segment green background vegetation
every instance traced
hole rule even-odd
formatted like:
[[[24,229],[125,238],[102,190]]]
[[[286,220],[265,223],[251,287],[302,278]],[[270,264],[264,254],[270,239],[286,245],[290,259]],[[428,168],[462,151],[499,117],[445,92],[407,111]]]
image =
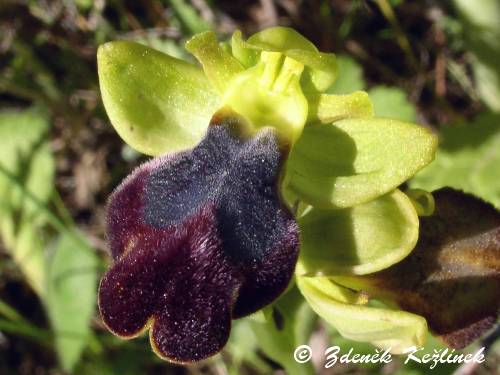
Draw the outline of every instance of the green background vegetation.
[[[133,168],[146,159],[123,143],[108,122],[99,94],[96,67],[96,48],[105,41],[122,39],[140,42],[177,57],[191,59],[182,46],[191,35],[211,28],[223,38],[239,27],[246,35],[273,25],[292,26],[316,44],[320,50],[338,53],[339,77],[329,92],[343,94],[366,89],[374,103],[376,115],[396,118],[429,126],[439,134],[441,143],[436,161],[410,182],[411,186],[431,190],[447,185],[473,193],[500,207],[500,3],[496,0],[413,1],[409,0],[350,1],[344,0],[321,1],[265,0],[260,1],[146,0],[137,1],[71,0],[36,1],[28,0],[0,0],[0,374],[64,373],[105,374],[167,373],[178,374],[270,374],[282,368],[296,369],[292,356],[295,346],[309,341],[318,354],[331,344],[341,345],[343,353],[353,346],[358,353],[373,352],[373,347],[343,339],[304,307],[292,313],[275,308],[285,323],[285,330],[270,329],[255,317],[235,322],[230,341],[223,353],[203,363],[182,367],[165,364],[152,353],[146,336],[129,342],[116,339],[101,324],[95,309],[97,282],[108,261],[104,232],[104,207],[109,193]],[[428,368],[394,361],[389,365],[341,365],[327,371],[336,374],[427,374]],[[473,370],[480,374],[495,374],[500,363],[499,344],[491,345],[486,363]],[[452,374],[457,366],[440,366],[431,373]],[[440,344],[430,341],[427,351]]]

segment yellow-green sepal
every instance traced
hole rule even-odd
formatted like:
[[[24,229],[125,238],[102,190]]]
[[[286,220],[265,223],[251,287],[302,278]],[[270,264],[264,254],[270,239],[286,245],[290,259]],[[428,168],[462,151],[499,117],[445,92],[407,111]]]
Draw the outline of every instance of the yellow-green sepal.
[[[309,277],[300,275],[300,263],[297,269],[297,285],[300,291],[313,310],[325,321],[337,329],[342,336],[355,341],[368,342],[397,354],[412,346],[420,347],[424,345],[427,334],[427,324],[425,319],[418,315],[397,310],[368,306],[363,296],[333,282],[328,277]]]
[[[159,155],[167,152],[183,150],[194,146],[204,134],[213,113],[219,106],[220,98],[200,68],[140,44],[124,41],[117,41],[104,44],[99,48],[97,57],[100,89],[106,111],[114,127],[122,139],[137,151],[150,155]]]

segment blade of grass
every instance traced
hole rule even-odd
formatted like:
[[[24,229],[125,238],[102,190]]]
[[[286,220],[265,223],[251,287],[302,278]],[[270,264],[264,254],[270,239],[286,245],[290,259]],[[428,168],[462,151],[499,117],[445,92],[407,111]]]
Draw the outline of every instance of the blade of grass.
[[[18,181],[17,177],[6,168],[0,163],[0,174],[2,174],[9,179],[12,184],[22,191],[23,195],[35,205],[46,218],[48,223],[57,231],[61,234],[65,234],[69,236],[80,244],[82,248],[88,248],[87,244],[82,237],[78,235],[73,231],[67,228],[63,221],[58,218],[53,212],[30,191],[22,184]]]
[[[413,52],[410,45],[409,41],[400,24],[397,18],[391,5],[388,0],[376,0],[377,5],[394,30],[396,34],[396,39],[400,47],[405,54],[407,59],[411,66],[415,71],[419,70],[417,61]]]
[[[15,322],[7,320],[0,319],[0,331],[4,332],[23,336],[34,340],[46,346],[51,346],[51,340],[50,340],[52,336],[50,332],[46,330],[40,328],[26,322]]]
[[[0,315],[2,315],[9,320],[13,321],[14,322],[26,322],[26,321],[18,311],[14,308],[2,300],[0,300]]]

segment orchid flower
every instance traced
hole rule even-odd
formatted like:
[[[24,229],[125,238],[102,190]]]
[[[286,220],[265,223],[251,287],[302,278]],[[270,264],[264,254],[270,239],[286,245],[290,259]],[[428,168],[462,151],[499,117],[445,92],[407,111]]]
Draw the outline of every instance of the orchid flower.
[[[399,187],[434,159],[438,139],[427,127],[375,116],[370,99],[364,91],[340,96],[326,93],[338,75],[334,54],[319,52],[313,44],[292,29],[277,26],[257,33],[245,40],[237,30],[229,42],[219,44],[213,32],[198,33],[185,46],[199,60],[201,67],[169,56],[142,45],[123,41],[112,42],[99,47],[98,58],[100,85],[105,108],[116,131],[129,146],[154,157],[131,174],[114,192],[108,204],[107,230],[113,262],[99,285],[99,307],[104,324],[115,334],[129,339],[149,328],[153,350],[162,358],[179,363],[201,360],[221,350],[230,335],[231,320],[249,315],[272,303],[294,279],[302,295],[316,313],[348,339],[371,342],[395,353],[424,343],[428,329],[453,347],[463,347],[487,330],[497,320],[500,283],[500,214],[496,209],[470,195],[447,189],[433,194],[420,190],[404,190]],[[385,304],[374,307],[370,302],[373,298]]]

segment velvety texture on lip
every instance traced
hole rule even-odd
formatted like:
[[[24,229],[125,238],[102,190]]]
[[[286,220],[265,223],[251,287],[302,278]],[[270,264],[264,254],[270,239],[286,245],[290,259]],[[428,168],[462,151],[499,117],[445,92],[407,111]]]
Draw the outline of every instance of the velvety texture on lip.
[[[245,136],[240,124],[235,118],[217,117],[209,127],[205,138],[192,150],[157,158],[143,165],[130,175],[113,194],[108,204],[107,231],[114,264],[101,280],[99,292],[99,306],[103,322],[114,333],[123,337],[134,337],[149,326],[152,346],[159,356],[180,363],[201,360],[219,351],[227,341],[230,331],[231,319],[247,315],[267,305],[282,293],[292,277],[298,254],[298,228],[292,215],[282,203],[278,191],[278,183],[283,162],[283,153],[273,130],[263,130],[252,137]]]

